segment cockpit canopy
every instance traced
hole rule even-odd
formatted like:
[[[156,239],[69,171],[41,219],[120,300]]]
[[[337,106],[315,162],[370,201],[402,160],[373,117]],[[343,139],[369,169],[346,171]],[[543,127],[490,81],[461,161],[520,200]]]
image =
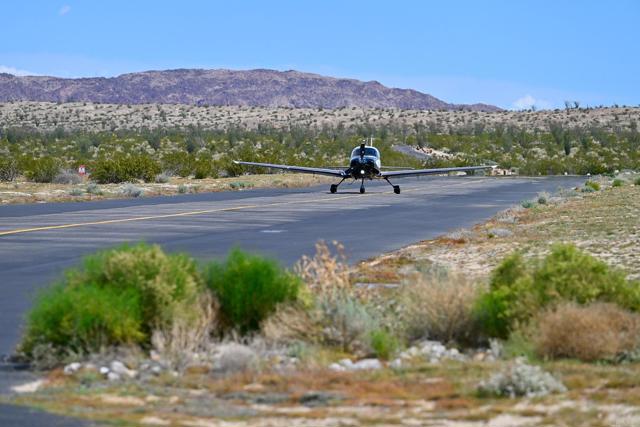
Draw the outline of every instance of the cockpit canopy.
[[[373,147],[368,147],[368,146],[364,148],[365,152],[364,153],[365,156],[372,156],[378,158],[380,157],[380,154],[377,148]],[[351,157],[360,157],[360,147],[355,147],[351,153]]]

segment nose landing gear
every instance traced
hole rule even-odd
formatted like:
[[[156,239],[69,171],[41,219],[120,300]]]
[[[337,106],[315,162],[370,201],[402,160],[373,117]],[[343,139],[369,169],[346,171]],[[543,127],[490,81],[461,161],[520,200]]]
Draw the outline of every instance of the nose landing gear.
[[[360,189],[360,194],[364,194],[365,192],[364,182],[364,178],[363,177]]]

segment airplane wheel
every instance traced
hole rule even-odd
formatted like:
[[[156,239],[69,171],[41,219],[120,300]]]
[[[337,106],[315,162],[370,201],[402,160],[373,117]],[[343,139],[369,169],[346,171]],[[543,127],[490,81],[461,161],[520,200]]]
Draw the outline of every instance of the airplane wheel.
[[[363,194],[365,193],[365,188],[363,187],[360,188],[360,193]]]
[[[400,194],[401,190],[400,191],[400,186],[398,185],[394,185],[393,188],[395,194]]]
[[[332,184],[330,187],[330,192],[332,193],[336,193],[337,191],[338,186],[336,184]]]

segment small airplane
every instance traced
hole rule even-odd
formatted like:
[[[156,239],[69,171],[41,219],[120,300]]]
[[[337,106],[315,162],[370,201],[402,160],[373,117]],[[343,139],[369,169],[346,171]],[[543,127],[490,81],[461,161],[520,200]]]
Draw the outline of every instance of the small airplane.
[[[365,188],[364,183],[365,179],[371,180],[376,179],[384,179],[392,186],[395,194],[400,194],[400,186],[392,184],[389,179],[396,178],[414,176],[439,174],[451,172],[462,172],[491,169],[496,166],[477,166],[423,169],[413,169],[382,171],[381,159],[379,150],[371,145],[367,146],[364,141],[360,146],[353,149],[349,166],[343,170],[327,168],[320,168],[240,161],[233,161],[236,164],[286,170],[294,172],[332,176],[342,179],[336,184],[331,184],[330,189],[330,193],[336,193],[339,185],[346,180],[350,178],[354,180],[361,180],[360,194],[365,193]]]

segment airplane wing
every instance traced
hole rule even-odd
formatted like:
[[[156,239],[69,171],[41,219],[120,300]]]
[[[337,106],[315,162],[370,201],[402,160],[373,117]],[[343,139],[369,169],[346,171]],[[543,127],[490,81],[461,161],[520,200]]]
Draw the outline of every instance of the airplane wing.
[[[294,166],[274,164],[252,162],[234,161],[235,164],[239,164],[243,165],[264,167],[268,168],[279,169],[302,173],[323,175],[332,176],[343,178],[347,175],[343,172],[345,171],[323,168],[304,167],[298,166]]]
[[[423,175],[436,174],[446,173],[450,172],[482,170],[491,169],[495,166],[470,166],[468,167],[459,167],[443,168],[425,169],[407,170],[393,171],[381,172],[380,176],[384,178],[397,177],[403,177]]]

